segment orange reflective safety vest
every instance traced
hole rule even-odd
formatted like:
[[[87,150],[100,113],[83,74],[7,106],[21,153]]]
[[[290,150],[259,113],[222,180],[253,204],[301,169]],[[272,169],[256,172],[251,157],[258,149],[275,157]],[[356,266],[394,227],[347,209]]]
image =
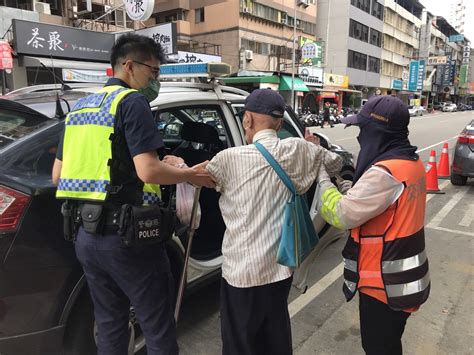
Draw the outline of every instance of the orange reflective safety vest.
[[[425,249],[424,223],[426,199],[425,174],[423,163],[419,160],[415,162],[406,160],[386,160],[375,164],[389,171],[395,178],[403,183],[405,188],[398,200],[383,213],[360,226],[351,230],[351,237],[349,237],[343,252],[344,262],[344,279],[343,291],[348,301],[353,297],[357,290],[388,304],[393,310],[413,311],[427,300],[430,290],[430,280],[428,266],[428,261]]]

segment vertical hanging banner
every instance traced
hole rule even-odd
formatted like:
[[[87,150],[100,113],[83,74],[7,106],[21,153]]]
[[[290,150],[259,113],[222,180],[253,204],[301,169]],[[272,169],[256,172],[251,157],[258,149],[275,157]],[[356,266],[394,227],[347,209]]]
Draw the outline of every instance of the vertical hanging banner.
[[[466,64],[462,64],[460,68],[460,80],[459,85],[462,87],[464,87],[468,80],[467,81],[468,75],[468,65]]]
[[[0,70],[8,69],[12,69],[13,67],[12,49],[8,41],[6,41],[0,40]]]
[[[425,60],[419,60],[418,70],[417,85],[417,89],[418,91],[422,91],[423,89],[423,84],[425,73]]]
[[[419,61],[411,61],[410,64],[409,73],[408,90],[411,91],[416,91],[418,86],[418,77],[419,65]]]

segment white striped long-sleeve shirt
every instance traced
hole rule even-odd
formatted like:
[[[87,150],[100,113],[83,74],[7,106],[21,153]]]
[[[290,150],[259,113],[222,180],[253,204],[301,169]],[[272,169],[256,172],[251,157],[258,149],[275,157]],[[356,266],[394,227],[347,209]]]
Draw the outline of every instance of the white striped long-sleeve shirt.
[[[290,192],[281,181],[277,174],[253,144],[227,149],[217,154],[206,167],[216,180],[217,190],[222,193],[219,201],[221,212],[227,228],[224,237],[222,248],[223,259],[222,276],[231,286],[243,288],[258,286],[283,280],[291,276],[292,272],[289,268],[277,264],[276,258],[283,221],[284,207],[290,196]],[[258,141],[272,154],[291,179],[298,193],[305,193],[316,179],[319,169],[323,163],[328,174],[333,177],[341,169],[341,160],[339,156],[301,138],[289,138],[281,141],[274,130],[263,130],[254,135],[254,142]]]

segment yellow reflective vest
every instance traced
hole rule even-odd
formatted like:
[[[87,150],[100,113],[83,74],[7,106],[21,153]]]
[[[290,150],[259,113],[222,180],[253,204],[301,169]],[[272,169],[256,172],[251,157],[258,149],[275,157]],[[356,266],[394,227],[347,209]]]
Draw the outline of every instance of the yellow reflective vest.
[[[95,94],[79,99],[70,113],[66,116],[64,136],[62,168],[56,194],[56,198],[105,202],[109,196],[111,177],[110,162],[112,158],[112,142],[110,137],[114,134],[115,118],[119,104],[124,97],[135,90],[116,85],[112,85],[103,88]],[[161,193],[159,185],[149,184],[144,184],[142,192],[144,205],[155,203],[160,199]]]

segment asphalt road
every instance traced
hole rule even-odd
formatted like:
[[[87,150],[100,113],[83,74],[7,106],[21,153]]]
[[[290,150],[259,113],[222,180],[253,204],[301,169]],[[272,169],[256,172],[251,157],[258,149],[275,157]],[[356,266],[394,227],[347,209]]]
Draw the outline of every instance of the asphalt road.
[[[472,354],[474,350],[474,257],[473,249],[474,229],[474,180],[468,181],[468,186],[460,187],[451,185],[449,180],[440,180],[440,187],[446,194],[428,195],[425,230],[432,282],[431,296],[426,304],[417,312],[409,318],[403,340],[405,354]],[[313,266],[310,275],[310,288],[304,296],[293,289],[290,294],[289,305],[292,323],[294,353],[299,355],[320,354],[364,354],[360,345],[357,299],[347,304],[341,292],[342,276],[341,251],[345,242],[341,239],[327,248]],[[221,353],[219,306],[219,285],[216,281],[185,300],[178,330],[181,354],[210,355]],[[448,142],[451,154],[457,136],[464,126],[474,118],[474,111],[469,112],[427,114],[420,118],[414,118],[410,125],[410,141],[417,146],[422,160],[427,161],[431,149],[435,149],[439,158],[443,143]],[[334,128],[315,129],[327,135],[332,141],[357,154],[359,149],[357,141],[358,127],[343,128],[339,125]]]

